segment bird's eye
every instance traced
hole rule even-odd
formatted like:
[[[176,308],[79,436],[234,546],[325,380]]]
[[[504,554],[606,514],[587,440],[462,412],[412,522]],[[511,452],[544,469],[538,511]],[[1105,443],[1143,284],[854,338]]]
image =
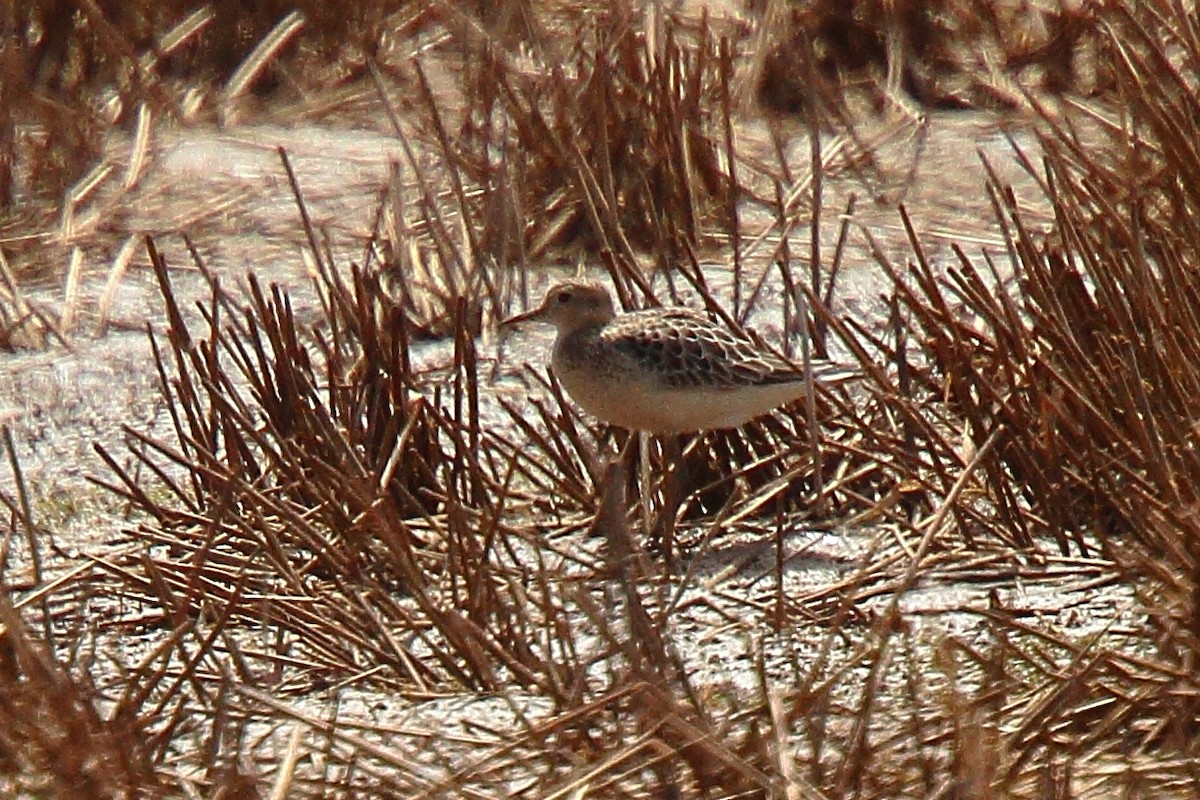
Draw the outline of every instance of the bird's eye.
[[[569,302],[571,298],[571,293],[567,291],[560,291],[557,296],[557,302],[560,304],[565,304]]]

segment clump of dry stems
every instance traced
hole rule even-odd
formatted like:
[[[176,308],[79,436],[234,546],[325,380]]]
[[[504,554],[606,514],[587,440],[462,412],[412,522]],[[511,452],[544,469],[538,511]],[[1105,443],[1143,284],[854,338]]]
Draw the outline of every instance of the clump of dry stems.
[[[1099,54],[1104,42],[1095,23],[1093,5],[1055,2],[1021,4],[964,2],[957,0],[917,3],[861,2],[849,4],[834,0],[800,3],[765,0],[752,4],[763,21],[759,34],[766,47],[757,52],[754,73],[759,97],[768,107],[792,113],[818,102],[845,109],[865,99],[874,105],[917,103],[920,108],[1009,110],[1028,107],[1027,91],[1092,95],[1111,90],[1113,78]]]

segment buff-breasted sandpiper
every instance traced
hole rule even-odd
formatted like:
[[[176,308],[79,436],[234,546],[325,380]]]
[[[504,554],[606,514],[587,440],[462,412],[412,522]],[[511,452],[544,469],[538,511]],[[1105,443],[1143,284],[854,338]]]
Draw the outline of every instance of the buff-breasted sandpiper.
[[[567,392],[585,411],[604,422],[631,430],[665,434],[732,428],[806,395],[808,379],[805,371],[693,310],[680,307],[664,307],[617,314],[609,291],[594,281],[575,279],[554,285],[537,308],[503,321],[505,326],[528,320],[553,324],[558,330],[551,360],[552,371]],[[812,378],[824,382],[842,380],[857,373],[847,368],[819,360],[812,362]]]

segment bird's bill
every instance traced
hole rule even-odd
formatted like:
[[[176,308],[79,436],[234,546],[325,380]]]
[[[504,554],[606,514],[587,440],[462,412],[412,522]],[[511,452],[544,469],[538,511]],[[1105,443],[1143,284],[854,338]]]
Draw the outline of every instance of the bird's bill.
[[[539,306],[529,311],[506,318],[500,322],[500,327],[507,327],[529,321],[538,321],[545,310],[544,306]]]

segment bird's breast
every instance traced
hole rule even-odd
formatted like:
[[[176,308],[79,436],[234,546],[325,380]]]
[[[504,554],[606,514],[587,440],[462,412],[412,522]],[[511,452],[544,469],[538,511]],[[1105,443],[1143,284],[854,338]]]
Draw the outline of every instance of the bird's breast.
[[[736,427],[802,395],[805,389],[802,382],[783,384],[730,387],[672,387],[655,376],[619,371],[610,364],[555,360],[554,369],[556,376],[570,397],[589,414],[607,423],[632,430],[642,430],[662,434],[712,430]]]

